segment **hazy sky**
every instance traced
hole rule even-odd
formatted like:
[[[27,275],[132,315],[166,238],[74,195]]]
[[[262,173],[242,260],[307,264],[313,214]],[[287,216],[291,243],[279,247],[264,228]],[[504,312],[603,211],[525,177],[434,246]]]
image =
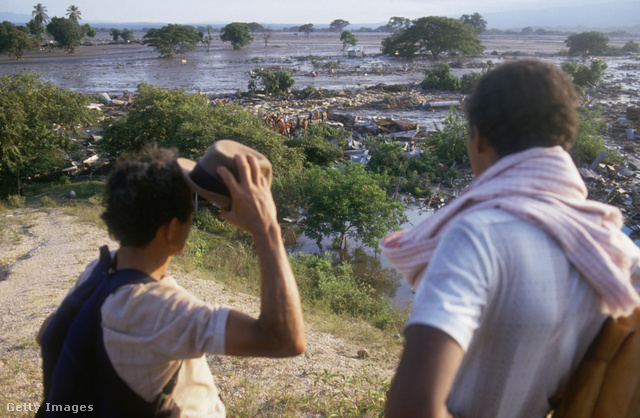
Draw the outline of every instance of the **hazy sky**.
[[[135,22],[190,23],[239,21],[246,22],[299,24],[307,23],[320,24],[327,24],[336,19],[344,19],[354,23],[386,23],[392,15],[413,19],[424,16],[436,15],[458,17],[463,14],[471,14],[477,11],[481,14],[514,10],[538,10],[550,7],[575,6],[589,4],[600,4],[604,6],[613,0],[410,0],[239,0],[213,1],[199,0],[45,0],[41,2],[47,9],[49,17],[64,16],[69,5],[74,4],[81,10],[83,21]],[[9,12],[21,14],[31,14],[36,1],[20,0],[0,0],[0,12]]]

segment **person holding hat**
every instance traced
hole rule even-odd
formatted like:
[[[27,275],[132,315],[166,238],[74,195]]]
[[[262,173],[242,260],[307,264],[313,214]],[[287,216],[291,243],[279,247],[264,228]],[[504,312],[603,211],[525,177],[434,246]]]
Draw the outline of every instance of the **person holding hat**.
[[[235,142],[220,140],[197,162],[177,158],[171,150],[149,147],[142,153],[119,161],[110,176],[106,190],[106,209],[102,217],[121,248],[112,253],[111,273],[132,268],[149,276],[145,282],[123,285],[108,296],[100,308],[104,349],[119,378],[144,401],[153,404],[162,396],[162,412],[169,416],[209,417],[224,416],[225,412],[204,354],[222,354],[240,356],[283,357],[299,355],[305,351],[304,327],[299,293],[282,240],[271,190],[271,164],[262,154]],[[236,310],[206,303],[178,285],[167,271],[172,257],[184,251],[194,208],[192,190],[220,206],[222,217],[252,235],[259,260],[261,275],[261,312],[257,319]],[[98,259],[89,265],[70,294],[89,277],[97,264]],[[47,329],[44,323],[40,335]],[[100,413],[98,405],[93,410]]]

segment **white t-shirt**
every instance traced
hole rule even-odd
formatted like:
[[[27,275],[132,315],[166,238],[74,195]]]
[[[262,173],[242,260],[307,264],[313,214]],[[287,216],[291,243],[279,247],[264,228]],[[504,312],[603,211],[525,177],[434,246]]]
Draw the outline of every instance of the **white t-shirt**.
[[[226,325],[229,309],[206,303],[179,286],[171,276],[166,276],[161,280],[147,283],[122,286],[106,299],[101,309],[103,336],[106,351],[115,370],[123,381],[135,392],[148,402],[153,401],[180,366],[176,384],[171,395],[177,407],[172,416],[197,417],[225,417],[225,411],[204,354],[224,354]],[[78,285],[89,277],[98,259],[89,264],[78,280]]]
[[[474,212],[455,224],[443,235],[416,291],[413,311],[405,327],[417,324],[428,325],[445,332],[460,344],[465,354],[446,404],[450,411],[466,418],[481,417],[544,417],[549,407],[547,400],[554,395],[578,364],[606,317],[599,297],[595,291],[569,262],[557,242],[541,229],[500,209],[494,208]]]

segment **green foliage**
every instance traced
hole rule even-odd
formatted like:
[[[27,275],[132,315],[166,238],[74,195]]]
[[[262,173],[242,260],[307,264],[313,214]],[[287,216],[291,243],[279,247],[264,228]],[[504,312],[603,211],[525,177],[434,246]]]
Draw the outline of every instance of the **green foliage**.
[[[252,43],[254,39],[251,35],[249,29],[247,25],[243,23],[234,22],[225,26],[221,31],[220,39],[224,42],[230,42],[232,45],[234,50],[239,50],[244,46],[248,45]]]
[[[115,28],[113,28],[112,30],[111,28],[110,34],[112,37],[113,41],[118,41],[118,40],[122,34],[122,33],[119,29]]]
[[[337,19],[333,21],[330,24],[329,30],[335,32],[342,32],[344,28],[350,24],[348,21],[341,19]]]
[[[636,53],[640,52],[640,47],[637,43],[632,40],[625,42],[625,44],[621,50],[624,53]]]
[[[599,83],[604,72],[607,68],[607,64],[603,61],[599,60],[592,60],[590,66],[583,65],[576,62],[565,62],[560,66],[573,82],[576,87],[580,90],[582,90],[589,85],[594,85]]]
[[[39,76],[28,73],[0,77],[0,161],[0,197],[17,192],[22,178],[46,173],[53,168],[63,165],[63,156],[76,146],[70,139],[70,134],[79,134],[79,125],[84,124],[95,123],[97,115],[85,106],[89,102],[85,96],[68,90],[61,90],[49,82],[44,82]]]
[[[340,39],[343,43],[343,50],[345,49],[347,45],[357,45],[357,39],[353,33],[346,30],[342,32]]]
[[[391,33],[397,33],[403,31],[411,26],[411,20],[403,17],[394,16],[389,19],[387,26]]]
[[[128,43],[132,41],[134,38],[134,33],[133,31],[126,28],[122,30],[121,35],[122,40]]]
[[[394,318],[400,316],[393,310],[388,298],[376,293],[372,287],[358,279],[354,274],[352,265],[347,263],[332,266],[330,254],[326,253],[321,257],[311,254],[290,254],[290,261],[299,286],[301,297],[305,302],[327,307],[331,312],[339,315],[366,320],[378,328],[385,329],[394,322]]]
[[[460,17],[460,21],[472,27],[475,34],[479,35],[486,31],[487,22],[477,11],[473,15],[469,15],[465,14]]]
[[[575,33],[569,35],[565,42],[571,55],[605,55],[608,50],[607,44],[609,39],[604,33],[597,31],[587,31],[589,32]]]
[[[338,129],[322,124],[310,124],[307,129],[302,131],[299,137],[289,139],[284,143],[288,146],[294,148],[300,148],[304,154],[308,163],[320,166],[326,166],[334,163],[345,155],[343,150],[347,143],[348,132],[342,129]]]
[[[75,52],[75,48],[80,44],[80,42],[85,35],[81,27],[78,22],[67,18],[62,18],[54,17],[47,25],[47,32],[52,35],[58,46],[64,49],[68,52],[71,53]]]
[[[346,246],[346,237],[353,237],[363,244],[378,251],[378,241],[391,231],[398,229],[404,218],[404,206],[388,198],[383,188],[387,181],[384,177],[367,171],[361,164],[350,164],[324,170],[320,167],[314,166],[305,170],[302,182],[304,190],[303,208],[306,216],[303,227],[306,237],[320,241],[325,235],[335,238],[340,247]]]
[[[299,32],[306,33],[308,37],[310,34],[310,33],[314,31],[313,25],[312,23],[308,23],[308,24],[301,25],[298,29]]]
[[[87,23],[82,26],[81,27],[82,31],[84,35],[91,38],[95,37],[97,33],[95,29],[90,25]]]
[[[590,164],[598,157],[601,152],[605,152],[608,154],[604,162],[611,163],[620,161],[620,156],[615,150],[611,150],[606,147],[603,141],[603,136],[607,129],[607,124],[599,111],[595,110],[587,110],[579,115],[579,124],[577,136],[572,145],[570,151],[572,157],[577,165]]]
[[[78,7],[74,5],[70,5],[67,9],[67,13],[66,14],[69,20],[73,22],[78,23],[81,19],[81,13]]]
[[[469,73],[463,74],[460,80],[460,89],[463,93],[467,94],[471,93],[474,89],[476,85],[482,74],[477,72],[473,72]]]
[[[160,53],[162,57],[170,57],[176,54],[182,54],[196,49],[197,44],[202,40],[193,27],[174,24],[170,24],[161,28],[150,28],[143,37],[142,43],[154,47]]]
[[[467,124],[464,118],[455,108],[451,108],[441,127],[435,124],[436,134],[428,140],[429,146],[432,147],[432,152],[439,162],[448,165],[465,161],[467,157],[466,146],[466,142],[468,135],[467,129]]]
[[[217,139],[232,139],[256,149],[266,155],[274,165],[274,175],[288,172],[297,173],[301,171],[304,157],[300,151],[284,146],[279,135],[267,127],[262,120],[248,112],[239,106],[211,105],[207,97],[197,94],[189,94],[181,89],[166,89],[144,83],[138,86],[139,94],[127,115],[109,122],[104,128],[103,148],[114,155],[139,151],[147,142],[156,142],[160,146],[177,148],[181,156],[197,160]]]
[[[26,50],[33,49],[35,45],[32,39],[30,38],[27,27],[23,26],[21,27],[17,27],[12,23],[4,20],[0,25],[0,54],[4,54],[12,57],[17,60],[22,59],[23,55]]]
[[[295,81],[287,70],[274,71],[267,69],[255,69],[249,73],[251,78],[248,84],[248,89],[251,93],[255,93],[259,90],[259,86],[264,88],[260,89],[267,95],[279,95],[287,93],[290,88],[295,84]]]
[[[476,54],[482,52],[483,48],[472,27],[459,20],[445,17],[430,16],[420,18],[414,21],[411,26],[382,40],[382,53],[407,57],[428,54],[435,60],[444,53]]]
[[[455,91],[460,90],[460,80],[452,74],[451,74],[449,65],[445,63],[440,63],[435,66],[427,69],[423,72],[426,76],[421,85],[422,89],[435,89],[445,91]]]
[[[26,198],[23,196],[15,194],[16,195],[11,195],[7,196],[6,202],[8,207],[14,209],[19,209],[24,207],[26,202]]]
[[[327,62],[312,60],[311,64],[314,68],[327,69],[336,69],[340,67],[339,63],[333,60],[325,61]]]
[[[367,167],[373,173],[385,175],[392,179],[387,185],[388,190],[395,189],[397,184],[399,192],[411,194],[415,197],[421,197],[428,193],[428,185],[432,175],[435,163],[435,159],[431,156],[429,152],[424,152],[418,157],[411,157],[405,154],[401,144],[396,142],[388,142],[377,140],[370,140],[367,146],[370,158]]]

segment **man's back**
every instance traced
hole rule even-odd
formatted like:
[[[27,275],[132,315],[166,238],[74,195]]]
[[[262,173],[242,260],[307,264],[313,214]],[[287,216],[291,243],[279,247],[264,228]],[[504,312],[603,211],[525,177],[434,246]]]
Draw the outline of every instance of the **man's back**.
[[[487,417],[544,416],[547,408],[544,401],[553,395],[568,374],[569,369],[577,364],[605,318],[601,311],[599,298],[593,289],[570,264],[560,246],[544,231],[500,209],[484,209],[469,215],[452,226],[442,238],[417,291],[412,315],[406,325],[419,324],[431,326],[451,335],[464,350],[465,354],[447,402],[448,409],[465,417]]]

